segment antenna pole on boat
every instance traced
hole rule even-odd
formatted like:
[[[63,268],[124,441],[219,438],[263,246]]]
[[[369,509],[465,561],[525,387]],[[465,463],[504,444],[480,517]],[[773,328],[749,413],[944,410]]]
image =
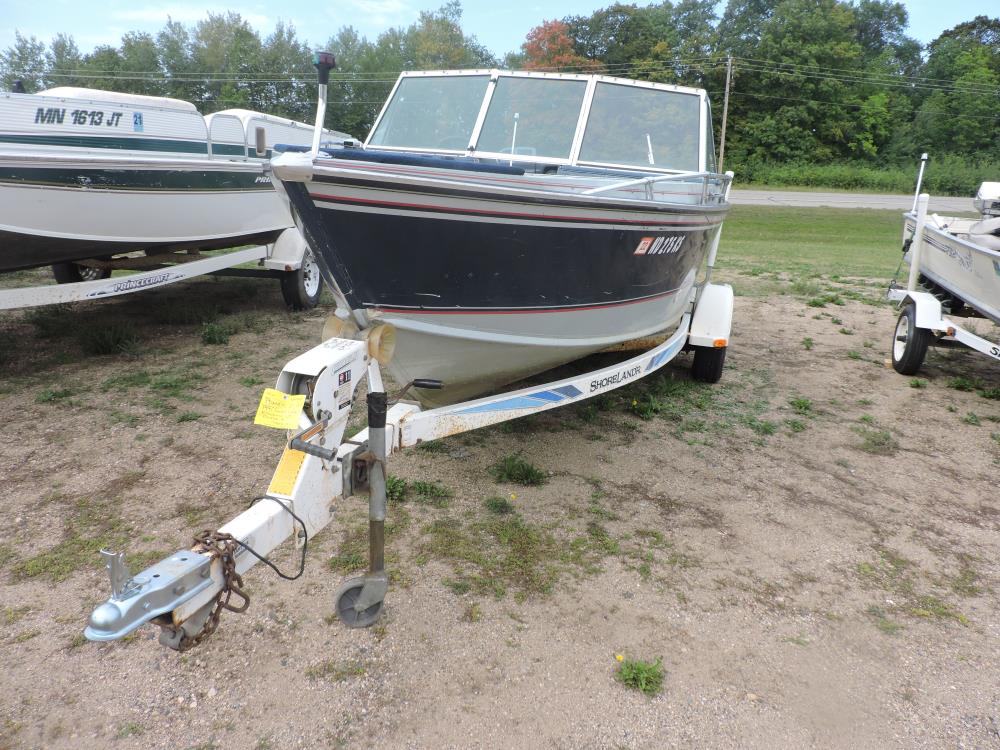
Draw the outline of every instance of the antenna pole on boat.
[[[511,157],[509,161],[509,165],[512,166],[513,164],[513,158],[515,151],[517,132],[518,123],[519,119],[519,113],[515,112],[513,116],[513,129],[511,147]]]
[[[918,201],[920,194],[925,167],[928,159],[928,153],[924,152],[921,156],[921,161],[917,181],[913,205],[911,211],[916,213],[918,206]]]
[[[732,75],[732,56],[727,56],[727,63],[723,110],[721,128],[719,157],[718,164],[718,169],[721,173],[723,166],[725,149],[728,111],[730,90],[730,86]]]
[[[311,156],[315,159],[318,154],[325,118],[325,114],[327,99],[327,92],[330,70],[337,66],[333,53],[317,51],[314,55],[314,65],[317,69],[318,83],[318,95],[315,130],[314,130],[311,151]]]

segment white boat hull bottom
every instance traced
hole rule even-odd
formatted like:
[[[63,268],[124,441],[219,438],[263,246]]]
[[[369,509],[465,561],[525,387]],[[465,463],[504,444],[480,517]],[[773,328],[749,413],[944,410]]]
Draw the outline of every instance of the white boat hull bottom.
[[[378,320],[393,324],[397,333],[395,353],[387,369],[400,386],[420,377],[444,382],[443,390],[415,390],[415,396],[426,406],[439,406],[465,400],[626,341],[675,329],[688,305],[691,287],[689,283],[682,292],[667,297],[634,304],[595,309],[531,313],[480,314],[413,314],[383,313]]]

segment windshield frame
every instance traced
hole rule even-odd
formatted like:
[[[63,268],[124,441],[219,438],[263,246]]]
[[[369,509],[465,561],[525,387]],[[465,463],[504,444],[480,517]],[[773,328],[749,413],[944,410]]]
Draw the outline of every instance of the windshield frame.
[[[598,83],[604,83],[652,89],[699,97],[698,172],[705,172],[708,165],[706,127],[710,127],[710,104],[705,90],[646,81],[637,81],[604,75],[555,73],[528,71],[504,71],[493,69],[469,69],[465,70],[409,71],[401,73],[380,111],[364,143],[365,148],[392,151],[477,157],[493,159],[513,165],[520,163],[549,165],[588,166],[654,173],[677,174],[696,173],[685,169],[648,165],[636,165],[580,160],[580,153]],[[481,135],[498,80],[506,77],[586,81],[587,85],[583,97],[569,154],[567,158],[504,153],[478,150],[476,146]],[[431,149],[401,146],[371,145],[371,141],[394,99],[403,80],[412,77],[485,76],[490,77],[479,112],[465,150],[440,148]]]

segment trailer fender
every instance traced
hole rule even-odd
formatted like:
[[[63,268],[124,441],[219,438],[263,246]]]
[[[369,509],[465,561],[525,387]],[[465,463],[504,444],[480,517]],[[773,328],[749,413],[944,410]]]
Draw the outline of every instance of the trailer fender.
[[[727,346],[730,338],[734,305],[734,292],[729,284],[706,283],[697,299],[689,334],[689,345],[713,348],[719,348]]]
[[[299,269],[308,246],[304,238],[296,227],[291,227],[284,230],[273,244],[271,253],[264,263],[265,268],[280,271],[293,271]]]
[[[947,324],[943,319],[941,302],[933,295],[926,292],[906,291],[900,302],[900,309],[912,302],[915,308],[916,316],[915,325],[919,328],[934,330],[942,330],[948,328]]]

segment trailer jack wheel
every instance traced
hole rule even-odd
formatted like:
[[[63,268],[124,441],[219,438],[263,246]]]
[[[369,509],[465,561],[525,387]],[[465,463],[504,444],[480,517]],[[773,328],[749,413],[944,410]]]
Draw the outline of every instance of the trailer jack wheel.
[[[916,327],[916,307],[911,301],[902,310],[897,321],[892,348],[892,365],[897,372],[904,375],[913,375],[917,373],[923,362],[932,336],[931,331]]]
[[[337,616],[347,627],[360,628],[367,627],[375,623],[381,615],[387,586],[387,582],[383,576],[374,581],[371,575],[350,578],[342,584],[336,593],[335,606]],[[369,587],[369,592],[365,591],[366,583]],[[369,604],[373,598],[374,602]]]

